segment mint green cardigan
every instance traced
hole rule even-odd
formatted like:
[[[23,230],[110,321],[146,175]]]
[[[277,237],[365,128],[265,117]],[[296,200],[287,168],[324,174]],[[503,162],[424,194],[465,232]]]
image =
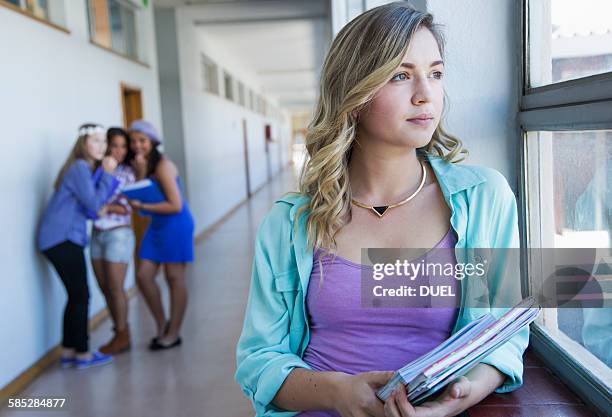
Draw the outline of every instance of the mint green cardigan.
[[[282,417],[294,416],[297,412],[281,410],[271,403],[288,374],[296,367],[311,368],[301,359],[309,341],[309,327],[306,315],[305,298],[313,262],[313,249],[307,247],[305,228],[308,212],[300,216],[297,234],[293,230],[297,209],[309,201],[307,196],[291,194],[277,200],[260,225],[256,237],[250,290],[242,332],[236,348],[237,368],[235,379],[252,402],[257,416]],[[517,206],[515,197],[504,176],[494,169],[446,162],[440,157],[427,155],[446,201],[452,212],[450,221],[458,240],[455,248],[517,248],[519,244]],[[496,390],[499,394],[521,387],[523,370],[522,355],[528,344],[529,329],[525,328],[483,360],[507,376],[504,384]],[[518,264],[499,267],[506,272],[500,274],[499,283],[494,276],[492,288],[488,289],[493,300],[497,297],[507,297],[509,291],[520,299],[520,275]],[[469,278],[462,282],[462,302],[453,333],[471,321],[489,312],[499,317],[505,310],[501,308],[465,306],[465,299],[470,295]],[[462,262],[475,262],[473,252],[461,249]],[[514,268],[513,273],[508,273],[507,268]]]

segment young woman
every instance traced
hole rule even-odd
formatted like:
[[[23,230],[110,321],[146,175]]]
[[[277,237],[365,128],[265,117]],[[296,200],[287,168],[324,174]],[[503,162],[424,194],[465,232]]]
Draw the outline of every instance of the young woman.
[[[124,282],[128,266],[133,254],[135,241],[134,234],[131,227],[131,208],[126,199],[117,189],[110,202],[101,209],[93,226],[92,239],[90,251],[93,268],[100,288],[105,297],[114,325],[114,337],[99,349],[101,353],[114,355],[129,349],[130,345],[130,335],[127,321],[128,313],[128,302],[127,295],[124,289]],[[120,128],[110,128],[106,135],[108,146],[107,154],[118,162],[117,167],[112,174],[119,182],[119,189],[135,182],[135,174],[128,161],[132,159],[129,147],[129,138],[127,132]]]
[[[300,179],[300,192],[279,199],[259,227],[255,244],[254,267],[242,334],[238,343],[236,379],[252,402],[258,416],[288,416],[287,410],[302,411],[299,416],[455,416],[493,392],[507,392],[522,385],[522,354],[527,344],[527,327],[435,398],[417,407],[409,403],[403,385],[384,404],[374,394],[399,368],[433,348],[469,322],[489,311],[499,315],[503,309],[474,308],[465,304],[466,280],[461,281],[460,309],[424,308],[361,308],[361,248],[449,248],[455,259],[454,248],[481,248],[514,247],[518,245],[516,200],[504,177],[493,169],[455,164],[465,154],[460,141],[443,130],[444,87],[443,38],[431,15],[414,10],[403,1],[378,7],[358,16],[339,32],[331,46],[322,70],[319,100],[306,140],[309,157]],[[490,289],[493,299],[499,292],[497,274]]]
[[[89,351],[88,336],[88,312],[89,294],[84,249],[88,242],[86,223],[88,219],[92,219],[108,200],[118,186],[118,182],[111,174],[118,164],[111,156],[105,157],[106,145],[105,131],[101,126],[94,124],[84,124],[79,129],[77,141],[59,173],[55,182],[55,191],[43,215],[38,234],[38,247],[53,265],[65,286],[68,298],[64,313],[61,364],[65,367],[75,366],[80,369],[108,363],[112,360],[112,356]]]
[[[179,332],[187,304],[187,294],[185,276],[187,263],[193,262],[193,237],[194,223],[187,205],[182,196],[181,185],[177,169],[170,159],[160,153],[156,146],[161,145],[161,138],[153,126],[144,120],[133,121],[129,129],[131,149],[135,156],[132,162],[138,179],[148,178],[158,185],[166,198],[164,202],[146,203],[135,200],[129,200],[132,207],[143,211],[153,217],[142,239],[139,256],[140,261],[137,272],[137,282],[157,325],[157,336],[152,339],[149,348],[153,350],[167,349],[180,345],[182,341]],[[170,291],[170,317],[167,323],[162,303],[159,288],[155,280],[160,264],[164,265],[165,275]]]

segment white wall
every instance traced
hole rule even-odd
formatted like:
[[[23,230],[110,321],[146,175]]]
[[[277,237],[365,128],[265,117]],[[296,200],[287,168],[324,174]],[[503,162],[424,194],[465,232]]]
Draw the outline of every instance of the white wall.
[[[179,64],[184,143],[189,202],[196,224],[196,233],[200,233],[218,220],[247,196],[243,143],[242,120],[247,122],[251,192],[267,182],[267,172],[264,136],[264,125],[270,123],[276,139],[282,138],[284,145],[276,143],[270,145],[271,175],[275,174],[282,165],[288,164],[288,153],[282,152],[283,162],[278,162],[278,146],[288,147],[287,128],[290,120],[285,116],[283,123],[254,112],[224,98],[222,87],[220,97],[203,91],[200,57],[203,52],[217,63],[220,69],[227,70],[247,87],[260,94],[257,80],[248,68],[248,64],[241,62],[239,57],[228,54],[223,46],[205,36],[205,31],[194,26],[190,7],[176,8],[176,24],[179,49]],[[218,77],[222,86],[223,80],[221,70]]]
[[[70,1],[66,10],[66,26],[72,33],[67,34],[30,19],[4,7],[0,7],[0,37],[2,41],[2,59],[0,67],[0,117],[2,121],[2,150],[0,157],[3,174],[0,178],[2,232],[0,236],[0,327],[2,334],[2,359],[0,363],[0,387],[4,386],[60,342],[62,314],[65,297],[63,287],[49,264],[36,250],[35,240],[38,221],[51,192],[54,178],[75,140],[78,126],[88,120],[108,125],[121,125],[123,120],[120,91],[121,81],[143,90],[144,116],[159,126],[161,122],[152,12],[151,6],[143,12],[141,39],[150,68],[143,66],[89,44],[85,2]],[[101,295],[90,272],[91,305],[90,316],[104,307]]]
[[[444,29],[446,40],[445,87],[450,99],[450,110],[447,120],[447,130],[461,138],[471,155],[466,163],[490,166],[499,170],[507,178],[515,192],[517,184],[517,155],[519,135],[516,117],[518,109],[519,93],[519,66],[520,40],[518,36],[518,2],[511,0],[500,0],[492,2],[487,0],[456,1],[450,0],[427,0],[428,11],[434,15],[434,20],[445,25]]]

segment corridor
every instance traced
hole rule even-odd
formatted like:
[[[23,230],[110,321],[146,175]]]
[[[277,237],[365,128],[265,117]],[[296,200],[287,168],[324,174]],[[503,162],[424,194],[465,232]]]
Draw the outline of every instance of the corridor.
[[[178,348],[154,353],[147,349],[148,341],[154,333],[154,324],[141,297],[137,295],[130,300],[130,324],[133,334],[133,346],[131,351],[117,356],[112,365],[83,371],[61,369],[58,364],[51,367],[33,382],[19,397],[67,398],[65,410],[51,413],[55,417],[65,416],[86,417],[127,416],[168,417],[235,417],[253,415],[252,407],[232,378],[235,367],[235,346],[241,330],[243,315],[248,293],[254,240],[258,225],[276,199],[285,192],[296,189],[296,174],[290,166],[263,187],[196,245],[196,259],[188,273],[189,303],[182,332],[183,344]],[[107,320],[91,334],[91,346],[98,346],[107,341],[112,332],[111,320]],[[41,416],[41,411],[8,411],[6,407],[0,410],[0,416],[13,417]]]

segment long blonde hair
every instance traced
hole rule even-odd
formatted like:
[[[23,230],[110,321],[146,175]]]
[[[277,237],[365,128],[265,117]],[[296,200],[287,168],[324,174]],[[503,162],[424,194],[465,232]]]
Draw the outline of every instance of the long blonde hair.
[[[313,119],[308,128],[305,143],[309,158],[302,168],[299,183],[299,194],[310,197],[309,202],[298,209],[296,218],[308,210],[307,231],[308,245],[323,248],[333,253],[336,249],[335,235],[351,218],[351,193],[348,170],[348,165],[356,137],[357,121],[355,114],[368,105],[378,91],[389,81],[405,54],[414,33],[422,27],[429,29],[438,44],[440,55],[444,58],[444,38],[438,25],[433,22],[433,15],[415,10],[408,2],[396,2],[374,8],[360,15],[349,23],[337,34],[326,57],[321,75],[319,96]],[[417,152],[437,155],[450,162],[458,162],[468,155],[460,140],[445,131],[441,120],[429,143]],[[443,119],[448,100],[445,93]]]
[[[86,148],[86,142],[88,137],[87,133],[82,135],[79,135],[75,143],[63,165],[58,174],[54,183],[54,189],[58,190],[60,186],[64,176],[67,171],[77,159],[82,159],[87,160],[88,156]],[[100,125],[92,123],[87,123],[79,126],[79,131],[82,129],[101,127]],[[93,165],[98,165],[99,165],[99,162]]]

